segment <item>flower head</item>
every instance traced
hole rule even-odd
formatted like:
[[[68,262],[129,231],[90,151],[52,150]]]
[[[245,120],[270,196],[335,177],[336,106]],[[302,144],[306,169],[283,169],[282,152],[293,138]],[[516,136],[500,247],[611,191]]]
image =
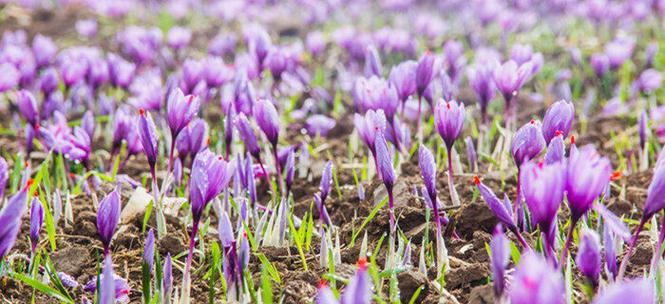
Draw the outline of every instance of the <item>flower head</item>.
[[[155,251],[154,253],[155,245],[155,238],[153,229],[151,228],[148,232],[147,236],[145,240],[143,255],[144,262],[146,262],[148,266],[149,270],[150,268],[151,270],[154,263]]]
[[[502,295],[505,287],[505,269],[507,266],[510,258],[509,254],[510,250],[509,246],[509,242],[503,231],[503,230],[500,224],[495,228],[490,244],[491,252],[492,254],[490,267],[491,267],[494,284],[494,289],[495,295],[498,299]]]
[[[589,210],[595,200],[603,191],[610,181],[612,174],[612,168],[609,160],[605,157],[601,157],[593,146],[588,145],[583,147],[571,155],[568,162],[566,173],[566,195],[573,220],[577,220]]]
[[[189,188],[190,190],[190,201],[193,217],[195,221],[199,220],[206,205],[219,194],[226,189],[233,175],[233,166],[225,161],[222,157],[213,153],[210,150],[206,149],[197,154],[194,160],[191,172],[191,176]]]
[[[408,98],[410,96],[416,93],[417,89],[416,82],[416,72],[418,65],[418,63],[414,61],[405,61],[393,67],[391,71],[389,76],[389,80],[396,89],[398,96],[400,101],[405,102]]]
[[[589,229],[584,229],[581,235],[579,247],[575,261],[582,274],[594,285],[598,284],[601,268],[601,258],[599,237],[595,232]]]
[[[392,163],[392,156],[387,144],[387,143],[383,134],[379,134],[375,139],[375,145],[378,165],[381,175],[384,184],[390,192],[395,181],[395,175]]]
[[[651,304],[656,303],[654,289],[654,285],[652,280],[645,278],[637,279],[629,281],[618,281],[602,290],[598,296],[594,298],[593,304],[633,303],[638,303]]]
[[[419,95],[422,95],[425,90],[429,85],[432,79],[435,60],[435,57],[431,53],[427,52],[420,58],[417,65],[415,78],[417,91]]]
[[[97,228],[102,242],[106,251],[109,249],[110,243],[120,219],[121,208],[120,199],[120,195],[117,188],[105,196],[100,203],[97,215]]]
[[[455,141],[459,136],[463,128],[465,117],[465,111],[464,104],[459,104],[455,101],[445,101],[441,100],[434,109],[434,121],[436,129],[450,151]]]
[[[27,186],[11,197],[0,211],[0,260],[11,250],[15,242],[21,227],[21,219],[26,208],[28,191],[32,183],[30,179]]]
[[[510,290],[510,302],[513,304],[527,304],[531,303],[550,304],[560,304],[564,302],[565,289],[563,279],[561,273],[553,267],[540,255],[532,251],[527,251],[522,257],[513,278]]]
[[[533,120],[520,128],[519,128],[515,134],[512,141],[512,152],[513,158],[518,168],[525,162],[539,155],[546,145],[541,130],[540,122]]]
[[[254,110],[254,116],[259,127],[263,132],[268,140],[273,146],[277,145],[279,134],[279,116],[276,109],[273,104],[269,100],[263,99],[259,99],[255,105]]]
[[[32,247],[32,251],[34,252],[38,242],[39,238],[40,231],[43,225],[44,219],[44,210],[42,205],[40,201],[37,197],[33,197],[31,204],[30,215],[30,239]]]
[[[375,110],[368,110],[364,116],[359,114],[358,113],[354,114],[354,124],[357,131],[360,137],[365,144],[369,148],[372,153],[375,153],[375,139],[379,134],[383,134],[386,128],[386,119],[383,110],[373,111]]]
[[[138,119],[138,132],[141,144],[142,144],[143,150],[148,160],[148,162],[151,168],[154,168],[157,158],[157,133],[154,122],[150,113],[145,111],[143,108],[139,110],[140,115]]]
[[[190,95],[185,96],[180,88],[177,88],[172,91],[167,100],[167,121],[172,134],[176,137],[192,120],[196,115],[199,110],[200,102],[198,96]]]
[[[540,225],[542,233],[549,233],[558,209],[563,200],[564,189],[565,185],[565,168],[563,164],[559,163],[547,164],[541,163],[527,162],[522,167],[520,175],[520,180],[522,183],[522,189],[523,195],[532,217],[533,223]]]
[[[570,131],[575,114],[574,106],[572,102],[561,100],[556,102],[550,106],[546,113],[542,123],[542,132],[547,144],[557,135],[557,131],[560,132],[565,139]]]

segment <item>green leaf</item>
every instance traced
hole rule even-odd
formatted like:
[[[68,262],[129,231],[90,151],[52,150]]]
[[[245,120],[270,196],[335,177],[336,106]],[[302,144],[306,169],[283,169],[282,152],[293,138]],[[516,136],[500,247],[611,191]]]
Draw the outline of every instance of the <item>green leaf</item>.
[[[39,281],[31,278],[19,273],[12,273],[11,276],[16,279],[31,287],[40,292],[46,295],[59,300],[64,303],[69,303],[73,304],[75,302],[67,295],[62,293],[58,290]]]
[[[277,270],[263,253],[256,253],[256,255],[259,259],[264,269],[267,270],[272,279],[279,284],[281,284],[281,278],[278,271]]]
[[[307,272],[308,268],[305,256],[303,250],[303,246],[302,241],[299,236],[293,222],[293,217],[291,216],[293,215],[289,216],[289,227],[294,240],[296,242],[296,246],[300,256],[303,268]]]
[[[266,304],[271,304],[273,303],[272,286],[270,278],[270,276],[265,268],[263,268],[261,272],[261,298],[263,303]]]
[[[153,202],[151,199],[151,201],[146,207],[146,209],[142,223],[142,226],[141,233],[145,233],[148,222],[150,218],[153,207]]]
[[[370,213],[368,217],[363,221],[359,229],[353,234],[352,239],[350,245],[351,248],[355,244],[356,239],[364,228],[376,215],[383,206],[385,206],[388,201],[388,197],[385,197],[380,203],[376,205]]]

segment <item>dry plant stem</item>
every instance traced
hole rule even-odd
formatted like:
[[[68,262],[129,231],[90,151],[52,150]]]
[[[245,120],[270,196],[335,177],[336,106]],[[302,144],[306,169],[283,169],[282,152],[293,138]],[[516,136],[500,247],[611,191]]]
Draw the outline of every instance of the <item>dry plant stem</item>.
[[[460,202],[458,194],[455,188],[453,175],[452,162],[452,146],[446,150],[448,150],[448,181],[450,194],[453,205],[454,206],[460,206]]]
[[[643,216],[632,238],[627,251],[620,265],[619,272],[617,276],[617,282],[622,280],[629,260],[632,255],[633,250],[636,244],[640,233],[648,219],[648,218]]]

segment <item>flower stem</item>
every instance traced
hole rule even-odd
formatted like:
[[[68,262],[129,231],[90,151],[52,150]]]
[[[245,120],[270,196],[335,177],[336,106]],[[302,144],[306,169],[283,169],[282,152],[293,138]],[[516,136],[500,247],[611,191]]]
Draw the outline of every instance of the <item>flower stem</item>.
[[[451,199],[453,206],[459,206],[460,202],[458,194],[455,188],[454,181],[452,165],[452,145],[448,150],[448,180],[449,188]]]
[[[524,250],[531,250],[531,248],[523,237],[519,230],[516,227],[510,230],[514,233],[518,240],[521,244]]]
[[[650,271],[652,274],[656,270],[658,262],[662,257],[661,250],[662,252],[662,245],[665,238],[665,215],[662,220],[662,226],[660,232],[658,241],[651,263]]]
[[[279,160],[277,145],[273,145],[273,152],[275,163],[275,169],[276,167],[278,186],[280,191],[283,196],[286,195],[283,191],[283,185],[281,167]]]
[[[190,281],[191,283],[190,273],[193,256],[193,252],[195,245],[195,239],[198,232],[198,227],[199,223],[198,219],[193,221],[192,231],[190,236],[189,249],[183,276],[183,286],[181,299],[180,303],[190,303]]]
[[[172,139],[171,144],[169,158],[167,170],[167,172],[171,172],[172,167],[173,169],[174,155],[176,140],[176,135],[172,135]]]
[[[559,265],[560,268],[563,268],[567,260],[568,251],[573,239],[573,235],[578,219],[572,219],[571,224],[568,231],[567,238],[561,253]]]
[[[394,198],[393,194],[392,187],[390,187],[386,189],[388,190],[389,202],[390,222],[390,234],[393,236],[396,230],[396,221],[394,211]]]
[[[648,219],[648,217],[642,217],[642,219],[637,227],[629,245],[628,249],[620,265],[620,267],[619,272],[617,277],[617,281],[621,281],[625,272],[626,267],[629,260],[632,255],[633,250],[636,244],[640,233]]]

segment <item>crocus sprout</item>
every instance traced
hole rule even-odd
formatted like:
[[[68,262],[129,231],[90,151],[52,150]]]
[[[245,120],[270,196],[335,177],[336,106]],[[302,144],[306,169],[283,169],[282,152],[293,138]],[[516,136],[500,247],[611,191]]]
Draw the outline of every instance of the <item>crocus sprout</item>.
[[[13,247],[21,227],[21,219],[26,207],[29,189],[32,184],[32,180],[29,180],[27,184],[23,189],[12,196],[8,201],[2,210],[0,210],[0,260],[2,260]]]
[[[180,88],[177,88],[172,91],[167,100],[167,120],[171,135],[171,147],[169,156],[169,160],[167,172],[170,172],[173,166],[173,160],[176,144],[176,140],[181,131],[188,125],[197,114],[200,104],[198,96],[190,95],[185,96]]]
[[[43,225],[44,219],[44,210],[42,205],[39,199],[35,196],[31,202],[30,217],[30,237],[32,254],[34,257],[36,250],[39,240],[39,235]]]
[[[575,261],[582,274],[586,277],[590,284],[594,287],[598,286],[601,268],[601,258],[599,237],[595,232],[589,229],[584,229],[581,235],[579,247]]]
[[[454,206],[459,206],[460,202],[459,197],[455,188],[454,183],[452,163],[453,155],[453,145],[460,134],[464,125],[465,115],[465,111],[464,104],[459,104],[455,101],[445,101],[441,100],[434,110],[434,119],[436,129],[446,145],[448,160],[448,180],[451,198],[452,202]]]
[[[115,189],[104,197],[100,203],[97,215],[97,227],[100,238],[104,246],[104,255],[108,256],[110,252],[110,244],[120,219],[120,214],[121,210],[119,189]]]

